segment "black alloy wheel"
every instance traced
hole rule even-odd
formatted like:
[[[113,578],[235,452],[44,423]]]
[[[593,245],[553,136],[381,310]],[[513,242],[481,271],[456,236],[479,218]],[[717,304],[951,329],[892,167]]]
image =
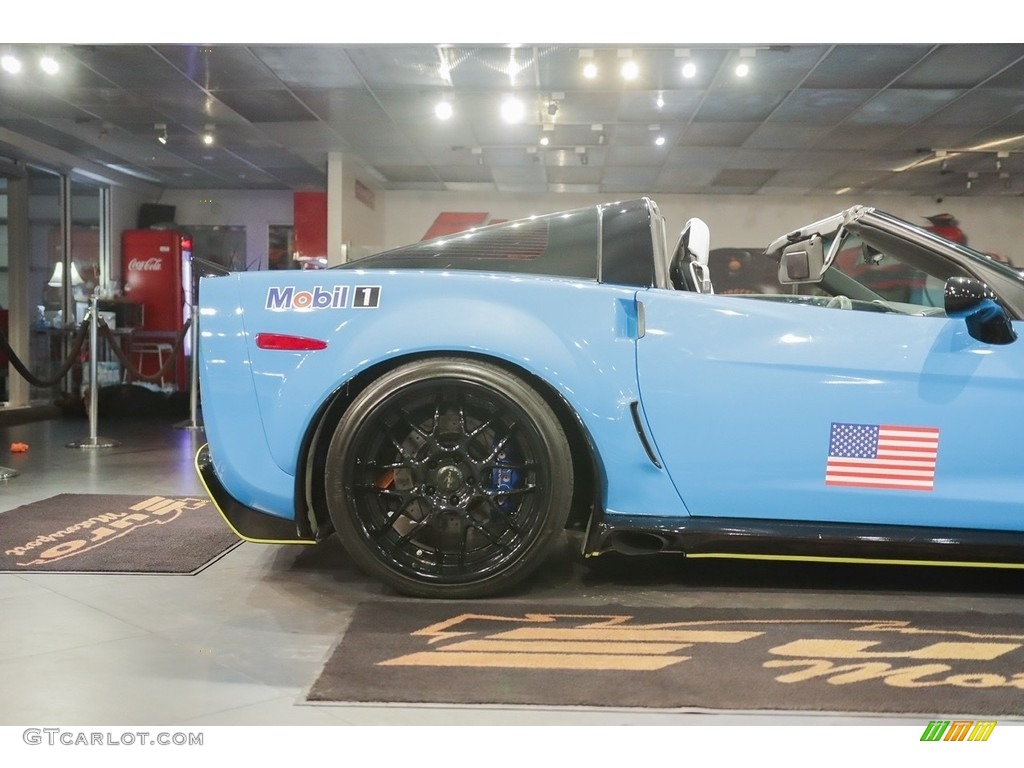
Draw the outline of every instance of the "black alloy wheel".
[[[458,358],[432,358],[408,363],[381,376],[355,398],[336,428],[329,447],[325,477],[329,514],[346,550],[359,567],[407,595],[459,599],[503,592],[529,575],[547,555],[565,525],[572,497],[573,473],[567,438],[554,413],[542,397],[522,380],[496,365]]]

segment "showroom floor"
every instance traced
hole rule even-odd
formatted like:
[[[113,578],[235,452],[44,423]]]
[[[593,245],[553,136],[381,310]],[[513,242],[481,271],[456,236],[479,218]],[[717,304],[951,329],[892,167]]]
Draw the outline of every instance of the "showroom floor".
[[[309,704],[304,697],[361,600],[400,599],[352,569],[337,546],[327,545],[317,555],[304,548],[242,543],[195,576],[0,573],[0,725],[265,724],[693,724],[878,723],[880,718],[765,713],[506,707]],[[201,494],[191,461],[204,433],[167,422],[115,420],[100,425],[99,435],[119,441],[118,447],[81,449],[66,444],[90,437],[85,420],[57,419],[0,427],[0,466],[18,469],[19,475],[0,483],[0,513],[61,493]],[[530,601],[573,600],[586,605],[625,599],[643,605],[682,605],[820,607],[838,600],[852,608],[899,604],[943,611],[962,604],[962,595],[934,589],[922,596],[911,586],[880,597],[869,588],[832,588],[789,583],[788,588],[766,589],[758,578],[717,579],[703,585],[623,582],[581,586],[570,565],[530,586]],[[975,611],[1024,612],[1018,594],[978,590],[970,597]],[[27,443],[28,453],[9,453],[11,442]],[[920,716],[903,720],[920,724]]]

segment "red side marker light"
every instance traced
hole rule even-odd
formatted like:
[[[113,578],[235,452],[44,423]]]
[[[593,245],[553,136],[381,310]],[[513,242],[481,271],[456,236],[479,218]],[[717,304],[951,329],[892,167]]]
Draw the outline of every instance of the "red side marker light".
[[[327,348],[327,342],[322,340],[286,334],[266,333],[257,333],[255,340],[258,348],[268,350],[291,351],[310,351],[321,350]]]

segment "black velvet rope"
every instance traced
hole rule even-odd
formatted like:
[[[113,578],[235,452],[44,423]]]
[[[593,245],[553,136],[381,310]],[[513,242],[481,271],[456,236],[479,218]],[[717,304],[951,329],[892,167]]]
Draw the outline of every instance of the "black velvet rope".
[[[27,381],[35,387],[46,388],[53,386],[60,382],[75,363],[82,349],[86,344],[89,328],[88,316],[77,331],[71,342],[71,349],[59,372],[49,379],[45,379],[35,376],[17,356],[11,348],[6,334],[0,331],[0,347],[6,352],[11,366]],[[145,375],[133,367],[132,362],[123,352],[116,338],[105,322],[101,318],[98,322],[98,333],[104,336],[119,361],[133,378],[151,382],[161,381],[173,367],[191,324],[191,319],[186,322],[180,334],[174,342],[170,355],[158,372],[151,375]]]

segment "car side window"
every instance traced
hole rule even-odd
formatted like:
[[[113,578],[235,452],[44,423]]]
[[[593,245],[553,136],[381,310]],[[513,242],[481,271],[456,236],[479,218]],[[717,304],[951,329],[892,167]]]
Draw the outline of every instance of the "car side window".
[[[964,275],[964,271],[951,262],[937,258],[934,254],[903,241],[867,234],[846,232],[829,272],[838,272],[864,289],[865,294],[856,298],[884,301],[900,311],[911,314],[943,315],[945,280],[954,275]],[[825,285],[836,282],[826,279]]]

